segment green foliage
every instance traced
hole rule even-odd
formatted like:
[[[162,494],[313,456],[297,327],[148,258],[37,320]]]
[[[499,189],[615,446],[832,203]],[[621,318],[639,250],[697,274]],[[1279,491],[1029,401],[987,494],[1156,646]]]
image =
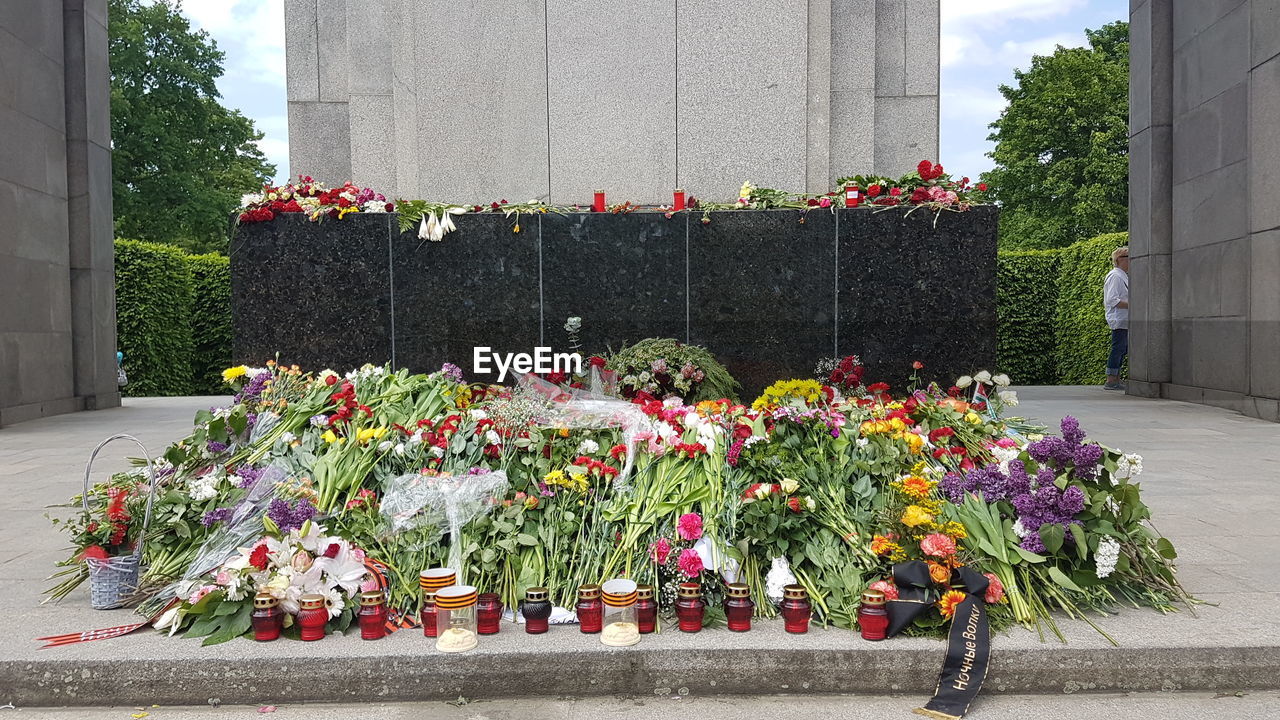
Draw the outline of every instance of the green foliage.
[[[182,395],[190,390],[192,350],[191,317],[191,276],[184,253],[174,246],[128,240],[116,240],[115,245],[117,340],[130,379],[123,392],[130,396]]]
[[[1009,105],[992,125],[996,168],[982,176],[994,198],[1002,205],[1001,246],[1008,249],[1060,248],[1097,235],[1127,227],[1128,159],[1128,23],[1114,22],[1096,31],[1088,30],[1089,48],[1058,48],[1052,55],[1034,57],[1029,70],[1014,70],[1015,84],[999,88]]]
[[[672,339],[649,338],[623,348],[607,358],[607,367],[618,372],[620,388],[627,397],[634,396],[636,390],[644,390],[660,398],[673,394],[678,395],[690,404],[708,400],[725,398],[736,400],[740,385],[707,349]],[[681,369],[687,364],[692,364],[693,368],[705,374],[702,381],[681,378]],[[653,362],[661,359],[666,362],[669,371],[660,377],[651,370]]]
[[[1128,233],[1111,233],[1078,243],[1061,252],[1057,320],[1059,382],[1063,384],[1099,384],[1105,380],[1105,371],[1110,345],[1110,331],[1107,325],[1102,300],[1102,288],[1105,277],[1111,268],[1110,255],[1118,247],[1126,245]]]
[[[1056,333],[1060,250],[1010,251],[999,253],[997,265],[997,366],[1019,384],[1056,384],[1058,380]]]
[[[192,311],[190,325],[193,339],[194,351],[192,366],[193,374],[191,394],[204,395],[221,395],[228,391],[220,373],[231,364],[232,333],[229,258],[216,254],[187,256],[192,286]]]
[[[109,0],[109,54],[111,73],[111,114],[113,197],[117,235],[146,241],[173,242],[191,251],[225,250],[229,228],[228,215],[238,207],[241,194],[260,189],[276,172],[255,144],[264,137],[242,113],[221,106],[215,80],[223,74],[223,54],[204,31],[193,31],[173,0]]]

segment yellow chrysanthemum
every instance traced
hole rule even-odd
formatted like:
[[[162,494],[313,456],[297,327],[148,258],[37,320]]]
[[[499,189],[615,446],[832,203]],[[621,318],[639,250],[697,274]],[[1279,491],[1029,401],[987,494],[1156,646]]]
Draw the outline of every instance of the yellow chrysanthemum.
[[[248,370],[248,366],[242,365],[225,369],[222,373],[223,380],[229,383],[234,380],[247,374]]]
[[[905,509],[901,519],[902,523],[910,527],[914,527],[932,522],[934,516],[918,505],[910,505]]]

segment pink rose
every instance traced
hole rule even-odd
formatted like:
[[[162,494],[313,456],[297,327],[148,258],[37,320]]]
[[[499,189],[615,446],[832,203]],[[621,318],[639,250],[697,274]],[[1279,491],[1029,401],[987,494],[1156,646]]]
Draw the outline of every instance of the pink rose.
[[[650,550],[650,557],[656,564],[665,564],[671,551],[671,545],[666,538],[661,538],[652,544]]]
[[[1011,438],[1003,437],[996,441],[995,445],[1002,448],[1009,449],[1018,447],[1016,441]]]
[[[957,550],[955,542],[953,539],[946,535],[935,533],[926,536],[920,543],[921,550],[926,554],[941,558],[946,558],[955,554]]]
[[[703,531],[703,522],[701,516],[695,513],[688,513],[683,515],[678,519],[677,528],[677,532],[682,539],[692,541],[701,538]]]
[[[991,604],[998,603],[1002,601],[1005,595],[1003,586],[999,578],[994,573],[985,573],[985,577],[989,580],[989,585],[986,591],[984,599],[986,603]]]
[[[898,588],[890,582],[883,580],[872,582],[868,589],[882,592],[887,600],[895,600],[899,598]]]
[[[223,570],[218,572],[216,576],[215,581],[218,585],[227,586],[231,580],[230,575],[227,571]]]
[[[682,551],[678,562],[680,570],[688,577],[695,577],[703,571],[704,566],[700,557],[696,551],[691,548]]]

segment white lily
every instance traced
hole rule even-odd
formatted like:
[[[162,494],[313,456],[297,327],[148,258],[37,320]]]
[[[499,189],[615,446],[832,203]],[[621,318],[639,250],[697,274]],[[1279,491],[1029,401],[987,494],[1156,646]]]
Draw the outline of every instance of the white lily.
[[[446,211],[441,213],[440,223],[441,237],[457,229],[452,220],[452,214]]]

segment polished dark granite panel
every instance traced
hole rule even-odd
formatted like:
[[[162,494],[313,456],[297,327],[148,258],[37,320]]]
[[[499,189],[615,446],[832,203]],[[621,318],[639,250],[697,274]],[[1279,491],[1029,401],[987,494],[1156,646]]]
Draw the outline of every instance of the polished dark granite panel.
[[[331,367],[341,372],[368,362],[381,364],[391,360],[391,282],[388,258],[390,231],[396,221],[395,215],[350,216],[340,221],[308,222],[302,214],[285,214],[271,222],[240,225],[230,244],[234,362],[259,365],[279,354],[281,363],[296,363],[310,370]]]
[[[580,340],[586,352],[602,352],[654,336],[686,340],[686,216],[665,217],[662,213],[646,212],[621,215],[584,213],[568,215],[549,214],[541,215],[544,343],[558,351],[568,351],[568,338],[564,328],[567,317],[578,316],[583,320]]]
[[[512,232],[518,219],[488,214],[455,216],[456,230],[439,242],[421,241],[414,230],[398,235],[393,244],[392,262],[395,293],[395,342],[397,366],[416,372],[432,372],[448,361],[461,367],[469,380],[496,381],[496,374],[482,375],[473,373],[473,348],[490,347],[493,352],[530,353],[539,343],[539,242],[535,217],[526,215],[519,217],[520,233]]]
[[[750,402],[762,388],[779,379],[812,376],[816,359],[833,353],[835,321],[835,217],[829,210],[800,211],[778,210],[770,211],[730,211],[713,213],[709,224],[701,224],[696,214],[689,225],[690,342],[708,347],[743,385],[743,399]]]
[[[963,213],[900,209],[840,211],[840,245],[839,352],[859,354],[867,366],[867,379],[888,381],[901,390],[916,359],[926,364],[921,379],[949,383],[957,377],[984,368],[995,371],[995,271],[998,210],[993,207],[979,207]]]

